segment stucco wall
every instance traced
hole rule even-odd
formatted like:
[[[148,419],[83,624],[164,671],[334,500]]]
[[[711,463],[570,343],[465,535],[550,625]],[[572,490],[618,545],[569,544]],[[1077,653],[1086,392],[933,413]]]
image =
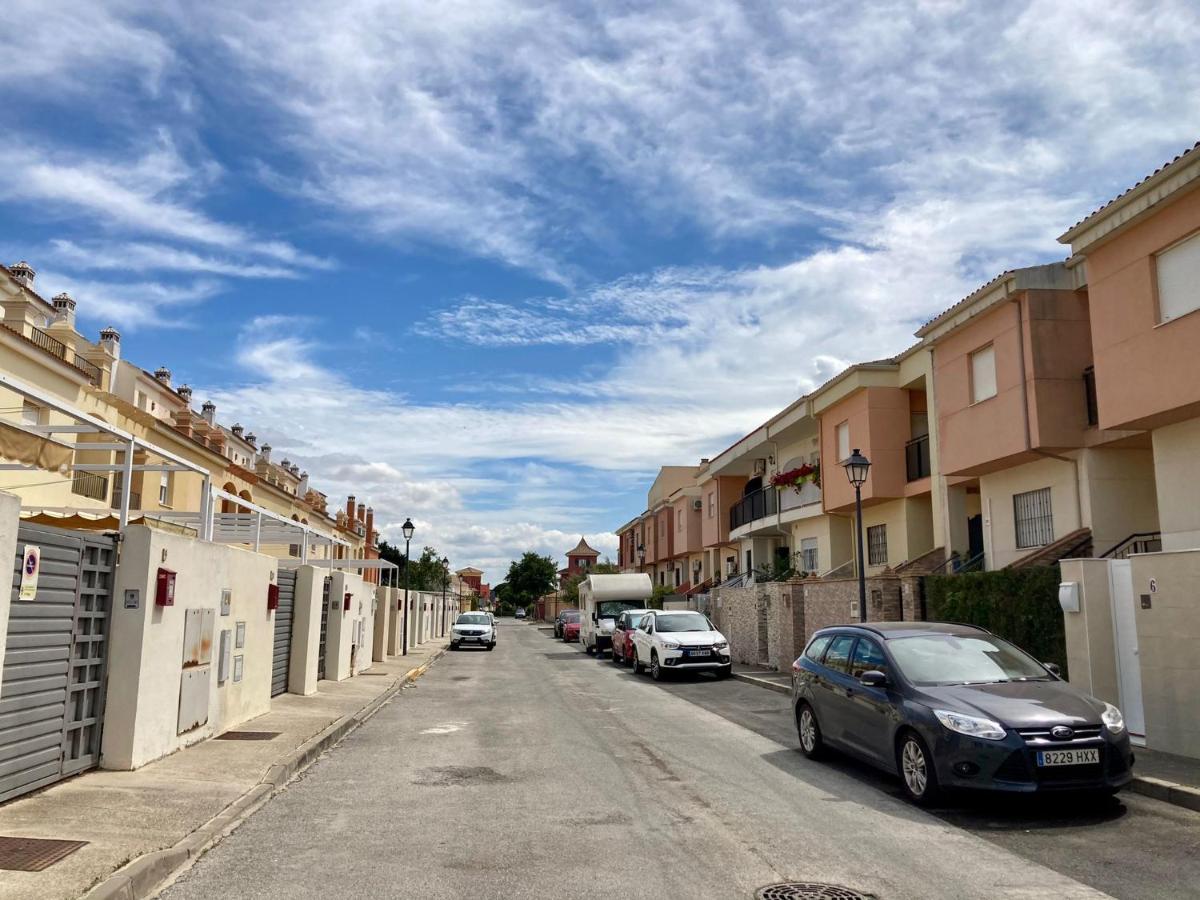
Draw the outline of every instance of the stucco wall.
[[[324,594],[324,586],[327,570],[306,565],[297,568],[293,610],[292,641],[289,663],[288,692],[309,696],[316,692],[320,633],[321,610]]]
[[[394,602],[392,598],[394,589],[378,585],[374,590],[375,596],[375,619],[373,627],[372,656],[375,661],[384,661],[392,651],[388,649],[392,633],[392,623]]]
[[[1195,477],[1197,450],[1200,446],[1200,417],[1179,423],[1155,429],[1152,434],[1159,522],[1164,550],[1181,550],[1200,548],[1200,484]]]
[[[1034,548],[1017,548],[1013,495],[1049,487],[1051,491],[1051,507],[1055,540],[1081,527],[1078,485],[1074,462],[1065,460],[1046,458],[980,477],[980,491],[983,515],[984,544],[988,569],[999,569],[1032,552]]]
[[[867,576],[879,574],[886,568],[893,568],[932,549],[933,530],[932,513],[929,495],[918,497],[894,500],[889,502],[863,507],[863,526],[864,556],[869,559],[869,542],[866,528],[882,524],[886,526],[887,548],[887,565],[866,565]],[[857,541],[851,525],[851,541]],[[851,558],[858,552],[852,549]]]
[[[1092,529],[1094,552],[1099,556],[1133,533],[1153,532],[1159,530],[1159,520],[1153,451],[1149,449],[1133,449],[1098,447],[1083,451],[1080,455],[1081,474],[1085,487],[1082,498],[1084,524]],[[1190,443],[1192,455],[1200,444]],[[1200,527],[1200,515],[1196,523]]]
[[[269,710],[274,614],[267,610],[267,589],[275,574],[275,560],[238,547],[213,544],[140,526],[126,528],[116,578],[109,643],[110,662],[101,763],[105,768],[130,769],[227,730]],[[186,612],[192,609],[212,609],[215,613],[207,722],[183,734],[177,734]],[[232,647],[229,677],[222,685],[218,683],[220,632],[229,629],[233,640],[238,622],[245,622],[244,648]],[[156,573],[160,566],[176,571],[175,606],[159,607],[154,604]],[[230,615],[220,616],[221,591],[231,589]],[[126,608],[123,597],[128,588],[139,592],[138,608]],[[234,681],[234,657],[243,657],[242,681]]]
[[[1108,562],[1101,559],[1063,560],[1060,565],[1062,582],[1079,584],[1080,612],[1064,614],[1068,670],[1071,683],[1085,691],[1114,704],[1120,704]]]
[[[17,551],[17,534],[19,526],[20,499],[12,494],[0,492],[0,635],[7,635],[12,598],[15,555]],[[0,672],[3,668],[6,642],[0,639]]]
[[[872,465],[862,491],[863,501],[904,496],[906,481],[905,447],[911,432],[909,391],[892,387],[869,387],[858,391],[832,405],[821,413],[821,458],[823,466],[823,501],[825,510],[843,510],[853,507],[854,490],[845,477],[831,477],[843,460],[838,459],[836,428],[842,421],[849,422],[850,449],[859,448],[870,460]]]

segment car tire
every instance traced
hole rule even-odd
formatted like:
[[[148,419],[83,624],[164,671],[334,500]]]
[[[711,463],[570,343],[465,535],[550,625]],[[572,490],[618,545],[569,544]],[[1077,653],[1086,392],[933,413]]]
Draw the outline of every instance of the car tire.
[[[666,677],[666,673],[660,663],[656,651],[652,650],[651,664],[650,667],[651,677],[656,681],[664,681]]]
[[[636,648],[633,649],[632,666],[634,673],[640,675],[645,671],[645,666],[640,663]]]
[[[615,648],[615,646],[611,654],[611,660],[615,666],[623,666],[623,658],[617,655]]]
[[[452,651],[456,651],[459,649],[459,645],[457,643],[451,642],[450,646],[450,650]]]
[[[907,796],[916,804],[925,807],[935,805],[941,798],[942,793],[937,780],[936,769],[931,755],[925,743],[915,731],[907,731],[902,736],[897,748],[897,764],[901,777],[901,783]]]
[[[732,673],[732,665],[731,665],[721,667],[717,672],[717,679],[722,680],[731,677]]]
[[[808,703],[803,701],[797,706],[795,715],[799,742],[801,751],[810,759],[816,760],[824,757],[826,749],[819,724],[815,712]]]
[[[594,649],[592,645],[588,644],[585,641],[584,649],[587,654],[591,656],[594,652]]]
[[[490,651],[494,650],[496,645],[495,642],[493,642],[487,645],[487,650]]]

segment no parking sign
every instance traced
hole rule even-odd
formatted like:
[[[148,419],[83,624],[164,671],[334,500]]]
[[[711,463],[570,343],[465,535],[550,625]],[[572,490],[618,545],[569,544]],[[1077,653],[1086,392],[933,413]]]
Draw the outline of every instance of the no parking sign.
[[[36,597],[40,567],[40,547],[32,545],[25,545],[24,548],[19,595],[19,599],[23,601],[32,600]]]

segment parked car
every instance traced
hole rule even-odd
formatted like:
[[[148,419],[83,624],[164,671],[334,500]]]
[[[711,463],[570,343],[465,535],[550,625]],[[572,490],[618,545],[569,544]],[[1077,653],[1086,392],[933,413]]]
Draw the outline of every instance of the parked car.
[[[524,608],[517,608],[514,615],[515,619],[522,619],[526,618],[526,613]]]
[[[495,648],[497,632],[494,620],[489,613],[475,612],[460,613],[451,629],[450,644],[450,650],[457,650],[464,645],[485,646],[489,651]]]
[[[555,621],[555,636],[561,638],[563,635],[563,626],[565,618],[568,614],[578,614],[581,610],[573,609],[564,609],[559,612]]]
[[[652,611],[645,612],[639,625],[632,634],[632,663],[635,673],[641,673],[648,667],[654,680],[663,680],[671,671],[712,671],[722,678],[731,675],[732,667],[727,640],[703,614],[695,611]]]
[[[1113,793],[1131,781],[1133,758],[1122,714],[1116,707],[1074,688],[1059,677],[1054,665],[1040,663],[1009,642],[974,626],[920,622],[899,622],[825,628],[816,633],[792,670],[792,701],[801,749],[809,757],[819,757],[828,746],[844,750],[900,778],[907,795],[917,803],[931,806],[949,787],[1018,792],[1089,790]]]
[[[581,614],[578,612],[568,613],[564,619],[562,629],[562,639],[566,642],[572,642],[580,640]]]
[[[628,665],[632,662],[633,649],[632,636],[644,616],[652,610],[646,609],[634,609],[623,612],[618,618],[612,634],[612,661],[618,665]]]

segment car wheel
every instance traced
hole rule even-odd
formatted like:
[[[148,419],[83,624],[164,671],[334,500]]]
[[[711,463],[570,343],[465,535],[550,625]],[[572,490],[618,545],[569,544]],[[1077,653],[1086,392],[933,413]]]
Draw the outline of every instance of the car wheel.
[[[641,674],[645,671],[645,667],[640,663],[637,650],[638,649],[634,648],[632,658],[632,666],[635,674]]]
[[[617,654],[614,645],[611,655],[611,659],[614,665],[619,666],[623,666],[623,658]]]
[[[726,679],[732,676],[732,664],[722,667],[717,672],[717,679]]]
[[[456,651],[459,649],[459,645],[457,643],[451,642],[450,646],[450,650],[452,651]]]
[[[593,646],[589,644],[585,643],[584,649],[586,653],[590,655],[593,654],[594,650]]]
[[[801,751],[810,759],[820,759],[824,754],[825,748],[819,724],[814,711],[808,703],[802,702],[798,707],[796,713],[797,729]]]
[[[495,642],[491,642],[487,647],[487,650],[490,651],[494,650],[495,646]]]
[[[660,665],[659,659],[656,651],[652,650],[652,654],[650,667],[651,677],[656,681],[660,681],[664,680],[666,673]]]
[[[922,806],[934,805],[940,798],[940,792],[933,760],[923,740],[914,732],[909,731],[903,736],[898,749],[898,765],[901,775],[902,784],[906,793],[912,801]]]

